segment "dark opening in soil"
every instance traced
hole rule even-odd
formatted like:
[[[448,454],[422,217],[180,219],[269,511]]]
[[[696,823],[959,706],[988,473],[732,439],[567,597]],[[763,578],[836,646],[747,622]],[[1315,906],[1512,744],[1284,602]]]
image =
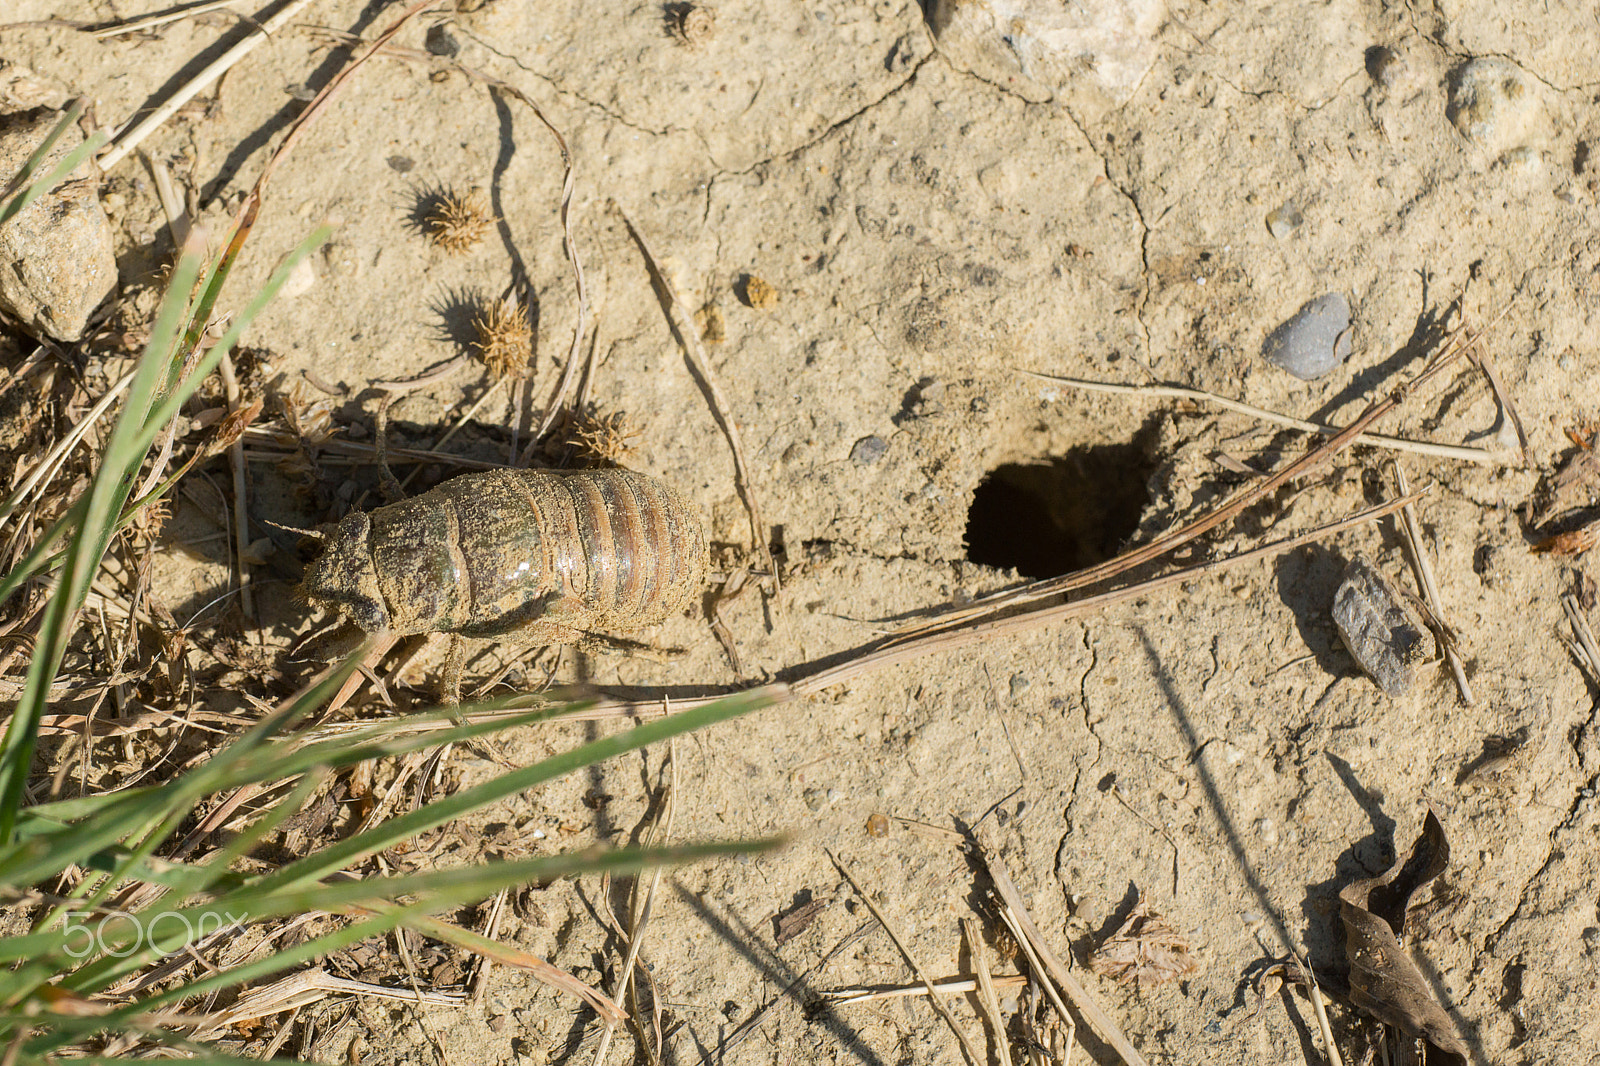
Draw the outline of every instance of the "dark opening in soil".
[[[1012,568],[1031,578],[1059,576],[1101,562],[1115,554],[1136,529],[1148,495],[1147,483],[1155,465],[1147,448],[1135,442],[1073,449],[1064,457],[1023,464],[1005,464],[990,472],[975,490],[967,527],[968,559],[997,568]]]

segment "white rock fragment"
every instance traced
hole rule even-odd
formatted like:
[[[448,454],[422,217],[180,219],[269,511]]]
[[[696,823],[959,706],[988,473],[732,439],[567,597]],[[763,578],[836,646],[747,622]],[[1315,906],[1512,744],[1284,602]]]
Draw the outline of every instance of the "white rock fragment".
[[[98,177],[89,163],[0,227],[0,307],[35,334],[70,343],[79,339],[91,313],[111,294],[117,279],[111,227],[98,198]],[[62,115],[45,107],[0,115],[0,187],[11,181],[59,122]],[[44,164],[44,172],[83,142],[82,134],[75,127],[57,141]]]
[[[1456,70],[1451,79],[1448,117],[1463,137],[1497,155],[1511,148],[1526,144],[1539,125],[1541,104],[1531,79],[1515,64],[1500,58],[1481,58],[1472,60]]]
[[[929,21],[947,57],[984,77],[1001,77],[1008,68],[1051,94],[1065,89],[1075,79],[1090,79],[1116,104],[1126,103],[1158,55],[1155,38],[1166,16],[1162,0],[979,0],[934,0],[929,9]]]

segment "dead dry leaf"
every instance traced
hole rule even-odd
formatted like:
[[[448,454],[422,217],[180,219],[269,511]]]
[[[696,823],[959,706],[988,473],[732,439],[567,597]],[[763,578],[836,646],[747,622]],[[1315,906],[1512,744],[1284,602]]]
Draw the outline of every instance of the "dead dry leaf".
[[[1438,817],[1430,810],[1410,854],[1377,877],[1355,882],[1340,891],[1341,911],[1346,931],[1346,950],[1350,968],[1350,1000],[1359,1010],[1414,1037],[1424,1037],[1440,1054],[1439,1061],[1465,1061],[1465,1045],[1454,1021],[1432,995],[1422,971],[1401,944],[1408,905],[1415,891],[1441,874],[1449,863],[1449,844]]]
[[[1141,988],[1159,985],[1198,972],[1200,965],[1187,938],[1161,914],[1151,909],[1142,893],[1128,918],[1090,957],[1089,964],[1093,972],[1121,983],[1137,982]]]

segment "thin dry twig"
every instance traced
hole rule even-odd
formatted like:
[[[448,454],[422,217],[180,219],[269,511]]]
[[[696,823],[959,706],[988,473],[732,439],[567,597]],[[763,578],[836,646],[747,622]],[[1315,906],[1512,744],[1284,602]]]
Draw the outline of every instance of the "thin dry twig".
[[[772,557],[767,535],[744,455],[741,435],[726,397],[712,372],[693,319],[682,302],[642,233],[623,209],[613,201],[645,259],[648,270],[662,295],[670,327],[688,357],[691,369],[710,399],[713,414],[729,442],[734,462],[737,487],[746,508],[752,532],[753,546],[763,560],[776,588],[780,586],[780,578]]]
[[[1529,463],[1528,439],[1519,414],[1508,392],[1501,383],[1492,360],[1481,345],[1475,345],[1471,356],[1472,360],[1484,374],[1497,401],[1504,413],[1509,419],[1517,436],[1520,456],[1525,467]]]
[[[1472,706],[1476,699],[1468,680],[1452,634],[1448,626],[1434,571],[1414,505],[1409,503],[1401,507],[1402,526],[1414,566],[1418,583],[1428,608],[1437,624],[1436,636],[1456,683],[1464,706]],[[1408,492],[1407,478],[1397,460],[1392,465],[1398,491],[1405,496]]]
[[[989,873],[1002,905],[1001,913],[1030,960],[1044,987],[1066,1024],[1072,1024],[1071,1017],[1058,995],[1065,994],[1099,1037],[1112,1047],[1127,1066],[1148,1066],[1142,1054],[1131,1044],[1110,1016],[1058,959],[1031,918],[1021,894],[1012,881],[998,853],[979,844],[979,855]]]
[[[231,6],[241,0],[210,0],[190,6],[177,8],[121,22],[95,30],[89,31],[91,36],[103,40],[152,28]]]
[[[994,980],[991,973],[988,949],[976,920],[971,917],[962,917],[961,924],[968,947],[979,991],[979,1002],[989,1022],[1001,1066],[1012,1066],[1012,1060],[1004,1016],[1001,1010]]]
[[[1056,376],[1021,370],[1022,374],[1038,380],[1084,391],[1155,398],[1183,399],[1209,403],[1259,420],[1328,436],[1340,433],[1338,427],[1289,416],[1203,390],[1173,385],[1129,385]],[[1509,460],[1503,452],[1470,446],[1417,441],[1380,434],[1360,433],[1350,443],[1397,451],[1486,464],[1504,464]]]
[[[927,985],[919,983],[885,988],[854,986],[824,991],[819,995],[831,1005],[843,1006],[880,1000],[928,996],[929,992]],[[982,991],[982,985],[977,977],[969,978],[958,978],[935,982],[933,988],[938,993],[955,995]],[[1024,986],[1030,979],[1024,974],[1003,974],[990,977],[990,987],[1010,989]]]
[[[120,131],[111,146],[98,162],[102,170],[109,171],[124,159],[147,137],[200,92],[284,26],[309,4],[312,0],[290,0],[286,5],[260,25],[257,31],[243,39],[177,89],[171,96],[137,124]]]
[[[935,983],[917,959],[909,950],[888,919],[856,881],[844,863],[830,851],[826,854],[884,930],[928,992],[930,1003],[956,1036],[971,1066],[987,1066],[985,1059],[972,1044],[970,1039],[951,1013]]]

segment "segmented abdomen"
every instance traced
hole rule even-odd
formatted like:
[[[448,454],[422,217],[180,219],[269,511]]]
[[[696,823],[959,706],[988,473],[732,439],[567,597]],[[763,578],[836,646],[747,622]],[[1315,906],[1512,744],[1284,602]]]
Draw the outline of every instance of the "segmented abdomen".
[[[655,624],[690,603],[705,582],[706,548],[700,520],[692,505],[663,481],[633,472],[610,470],[563,475],[544,471],[506,470],[463,475],[417,497],[371,512],[370,551],[395,632],[459,632],[474,636],[505,636],[540,621],[582,630],[627,630]]]

